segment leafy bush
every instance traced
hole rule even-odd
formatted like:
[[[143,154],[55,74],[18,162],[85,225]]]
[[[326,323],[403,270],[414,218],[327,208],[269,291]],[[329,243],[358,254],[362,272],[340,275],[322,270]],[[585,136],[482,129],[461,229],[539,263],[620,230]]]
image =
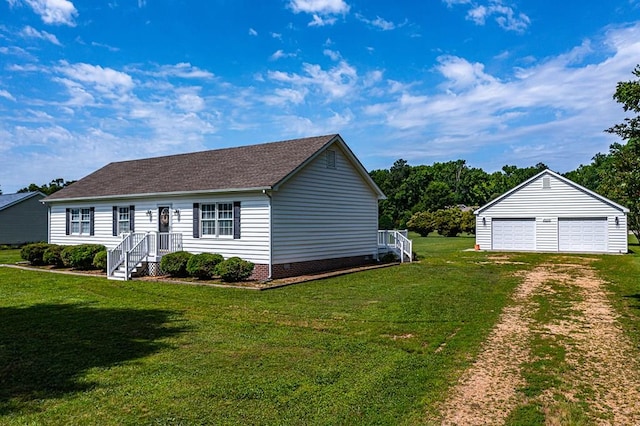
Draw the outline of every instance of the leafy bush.
[[[37,243],[28,244],[22,247],[20,254],[22,259],[27,260],[32,265],[41,265],[45,264],[43,257],[45,252],[50,246],[48,243],[41,242]]]
[[[61,256],[65,266],[71,267],[76,269],[85,270],[94,268],[93,264],[93,260],[96,254],[101,251],[105,251],[106,249],[103,245],[93,244],[84,244],[80,245],[70,246],[64,248],[61,253]]]
[[[476,231],[476,218],[474,213],[470,210],[462,212],[461,223],[461,228],[462,232],[466,232],[466,233],[475,235]]]
[[[380,257],[380,262],[385,263],[393,263],[398,261],[399,260],[397,255],[395,253],[391,252],[387,252],[387,253]]]
[[[43,260],[45,264],[52,265],[58,267],[64,266],[64,263],[61,254],[65,247],[63,246],[51,244],[45,251],[43,255]]]
[[[187,270],[187,266],[189,259],[194,255],[190,253],[185,251],[178,251],[163,256],[160,263],[160,266],[163,271],[168,274],[175,277],[185,277],[188,275]]]
[[[236,282],[241,281],[251,276],[255,265],[238,257],[232,257],[218,264],[215,269],[215,274],[221,277],[223,281],[230,282]]]
[[[219,254],[206,253],[202,253],[191,256],[187,262],[186,269],[190,276],[202,279],[209,279],[215,275],[215,267],[224,260],[223,256]]]
[[[409,230],[416,232],[422,237],[426,237],[435,230],[434,224],[433,217],[432,213],[424,211],[426,212],[418,212],[412,215],[411,219],[407,222],[407,226]]]
[[[456,208],[451,208],[447,209],[439,210],[433,213],[433,221],[434,227],[440,235],[448,237],[454,237],[462,232],[461,225],[461,221],[462,213],[460,209]]]
[[[107,252],[106,250],[96,253],[93,259],[92,264],[96,269],[99,269],[105,272],[106,272],[107,268]]]

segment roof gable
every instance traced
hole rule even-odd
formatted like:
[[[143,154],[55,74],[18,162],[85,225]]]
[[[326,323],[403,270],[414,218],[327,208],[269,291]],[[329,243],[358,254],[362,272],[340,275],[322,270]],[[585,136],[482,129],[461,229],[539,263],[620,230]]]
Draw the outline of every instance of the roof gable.
[[[540,179],[545,175],[551,176],[565,184],[606,204],[625,213],[629,213],[629,209],[612,201],[607,198],[588,189],[563,176],[548,169],[546,169],[501,195],[497,198],[482,206],[474,212],[476,215],[493,206],[536,181]]]
[[[37,195],[44,197],[45,195],[37,190],[33,192],[29,192],[8,194],[0,194],[0,210],[3,210]]]
[[[333,143],[339,143],[351,152],[338,134],[328,135],[254,145],[151,158],[111,163],[46,198],[45,201],[103,198],[113,198],[127,196],[140,196],[156,194],[167,194],[275,189]],[[375,192],[383,197],[382,193],[368,175],[354,155],[352,162]]]

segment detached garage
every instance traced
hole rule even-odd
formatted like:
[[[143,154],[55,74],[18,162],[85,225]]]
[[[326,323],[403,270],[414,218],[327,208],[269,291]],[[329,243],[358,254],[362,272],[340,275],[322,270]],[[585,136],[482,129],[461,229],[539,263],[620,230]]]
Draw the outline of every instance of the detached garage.
[[[545,170],[475,211],[476,219],[476,243],[481,250],[602,253],[627,253],[627,217],[628,209],[589,190],[550,170]]]

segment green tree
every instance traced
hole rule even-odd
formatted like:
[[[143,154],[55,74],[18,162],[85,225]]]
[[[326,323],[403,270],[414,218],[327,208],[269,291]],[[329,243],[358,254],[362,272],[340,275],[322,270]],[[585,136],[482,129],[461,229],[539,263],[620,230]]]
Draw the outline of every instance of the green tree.
[[[416,232],[422,237],[426,237],[435,230],[434,227],[433,217],[432,213],[426,211],[414,213],[409,221],[408,220],[407,226],[409,230]]]
[[[60,190],[76,181],[66,181],[62,178],[56,178],[58,179],[53,179],[50,183],[39,186],[37,184],[33,183],[26,187],[19,189],[18,193],[32,192],[39,191],[46,195],[50,195]]]
[[[632,73],[638,79],[625,82],[619,82],[613,97],[616,101],[622,104],[624,111],[636,113],[635,117],[625,118],[623,123],[617,124],[605,131],[618,135],[621,139],[626,140],[625,144],[615,143],[610,146],[611,167],[608,168],[603,180],[602,187],[606,190],[607,196],[629,208],[629,227],[636,237],[640,239],[640,114],[640,74],[640,65],[637,65]]]

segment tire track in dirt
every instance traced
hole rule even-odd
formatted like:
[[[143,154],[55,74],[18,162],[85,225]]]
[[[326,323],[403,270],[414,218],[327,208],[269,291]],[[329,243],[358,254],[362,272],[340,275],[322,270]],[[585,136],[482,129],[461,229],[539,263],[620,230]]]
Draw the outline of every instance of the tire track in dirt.
[[[640,381],[639,364],[634,355],[637,351],[625,335],[617,322],[615,312],[608,300],[603,281],[599,280],[590,264],[593,259],[568,257],[565,264],[542,264],[523,274],[523,279],[512,296],[512,303],[503,310],[496,325],[487,338],[475,362],[462,376],[441,408],[442,425],[502,425],[513,409],[530,401],[517,390],[527,383],[521,373],[522,365],[532,361],[529,345],[532,337],[542,332],[557,337],[566,350],[565,361],[569,367],[560,379],[562,389],[548,389],[544,394],[536,399],[542,405],[547,418],[547,424],[562,424],[562,418],[556,418],[555,395],[561,394],[563,389],[582,389],[581,394],[563,395],[570,400],[577,397],[589,405],[589,416],[597,424],[634,425],[640,424]],[[573,313],[565,318],[545,324],[536,323],[532,317],[538,308],[532,296],[539,295],[554,298],[551,282],[570,287],[578,294],[566,311]]]

